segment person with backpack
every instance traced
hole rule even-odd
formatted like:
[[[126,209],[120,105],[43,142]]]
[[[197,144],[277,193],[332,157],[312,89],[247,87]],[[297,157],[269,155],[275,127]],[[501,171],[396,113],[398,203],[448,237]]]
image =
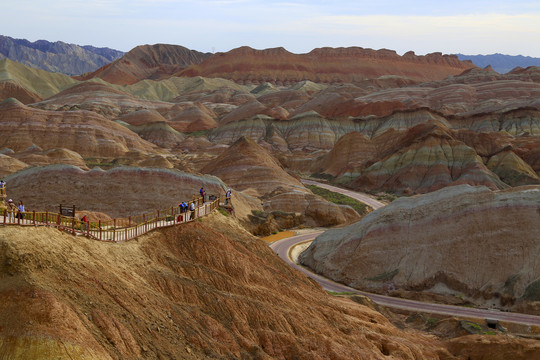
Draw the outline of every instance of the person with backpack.
[[[224,204],[228,205],[230,200],[231,194],[231,189],[228,189],[226,193],[226,203]]]
[[[8,222],[14,223],[15,216],[14,215],[17,208],[12,199],[9,199],[8,201],[7,208]]]
[[[23,215],[25,211],[24,205],[22,201],[20,200],[18,205],[17,208],[17,217],[20,221],[21,220],[23,219]]]
[[[6,195],[6,182],[5,184],[4,180],[0,180],[0,195]]]
[[[201,187],[200,192],[200,196],[201,196],[203,200],[202,199],[203,205],[206,201],[205,200],[205,196],[206,194],[203,187]]]
[[[87,216],[88,215],[84,214],[81,220],[81,230],[84,232],[88,230],[88,221]]]

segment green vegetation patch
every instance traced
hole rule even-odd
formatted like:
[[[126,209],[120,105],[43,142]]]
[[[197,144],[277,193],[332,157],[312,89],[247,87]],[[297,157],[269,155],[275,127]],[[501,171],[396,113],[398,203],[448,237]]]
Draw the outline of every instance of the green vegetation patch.
[[[529,284],[531,285],[528,285],[523,296],[524,299],[531,301],[540,301],[540,279],[539,279]]]
[[[345,295],[356,295],[356,293],[354,292],[340,292],[328,291],[327,290],[328,294],[336,296]]]
[[[377,200],[382,201],[392,202],[398,198],[396,195],[388,193],[379,193],[381,194],[377,194]]]
[[[200,137],[206,136],[210,131],[211,130],[198,130],[190,133],[186,133],[187,136]]]
[[[395,270],[388,272],[383,273],[371,278],[366,278],[366,280],[377,282],[385,282],[390,281],[398,274],[399,270],[400,269],[395,269]]]
[[[505,281],[504,288],[504,292],[506,293],[513,294],[514,292],[514,288],[516,283],[519,279],[520,278],[520,274],[519,273],[511,276]]]
[[[218,210],[221,214],[227,217],[229,217],[230,216],[228,212],[224,209],[220,207],[219,206]]]
[[[315,173],[311,174],[311,177],[317,179],[321,179],[325,180],[330,181],[334,180],[334,176],[330,175],[331,174],[321,173]]]
[[[361,215],[365,215],[371,211],[371,208],[367,205],[359,201],[338,193],[313,185],[309,185],[308,187],[313,193],[322,197],[326,200],[339,205],[347,205],[353,208],[357,213]]]

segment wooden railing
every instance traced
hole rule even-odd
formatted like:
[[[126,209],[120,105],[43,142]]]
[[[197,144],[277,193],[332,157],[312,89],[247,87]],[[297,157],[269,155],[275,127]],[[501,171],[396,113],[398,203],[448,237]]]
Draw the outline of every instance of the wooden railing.
[[[188,210],[182,212],[179,206],[169,208],[126,218],[114,219],[109,221],[83,222],[79,219],[70,217],[63,216],[57,213],[41,212],[32,211],[23,213],[19,215],[16,211],[11,213],[6,210],[3,211],[3,218],[0,218],[0,224],[7,225],[38,226],[46,226],[55,227],[61,230],[77,235],[82,235],[102,241],[119,242],[123,242],[134,239],[155,229],[177,225],[189,222],[206,215],[219,207],[221,198],[203,204],[201,198],[188,202]],[[189,208],[192,202],[195,204],[195,210],[190,212]]]

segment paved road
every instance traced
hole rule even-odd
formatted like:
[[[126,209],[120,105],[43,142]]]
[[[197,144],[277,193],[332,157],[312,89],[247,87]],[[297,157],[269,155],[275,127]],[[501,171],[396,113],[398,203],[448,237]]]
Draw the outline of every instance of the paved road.
[[[386,205],[385,204],[374,199],[367,194],[355,192],[351,190],[344,189],[329,185],[309,180],[302,179],[302,183],[309,185],[315,185],[322,188],[345,195],[362,202],[370,206],[374,209],[378,209]]]
[[[280,240],[270,244],[270,247],[288,264],[304,273],[318,282],[326,291],[341,292],[351,292],[366,296],[376,303],[384,306],[421,312],[433,313],[461,317],[488,319],[530,325],[536,325],[540,326],[540,316],[536,316],[518,313],[504,312],[447,305],[436,304],[404,299],[363,292],[333,281],[314,273],[303,267],[298,265],[290,258],[289,254],[291,248],[300,243],[312,240],[323,232],[321,231],[308,234],[300,235]],[[343,193],[341,188],[332,187],[332,191]],[[321,187],[330,185],[321,184],[310,181],[309,182]],[[370,200],[377,201],[370,198]]]

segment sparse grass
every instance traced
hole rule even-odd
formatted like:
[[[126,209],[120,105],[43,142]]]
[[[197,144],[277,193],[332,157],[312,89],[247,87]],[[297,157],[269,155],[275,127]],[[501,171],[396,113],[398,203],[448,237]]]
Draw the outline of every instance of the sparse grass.
[[[377,282],[384,282],[392,280],[395,275],[397,275],[399,271],[399,269],[395,269],[395,270],[388,272],[383,273],[371,278],[366,278],[366,280]]]
[[[397,199],[398,197],[395,195],[388,193],[380,193],[382,194],[377,194],[377,200],[382,201],[391,202]]]
[[[259,217],[263,217],[266,218],[267,216],[267,215],[264,211],[258,210],[252,210],[252,214],[255,216]]]
[[[328,291],[327,290],[328,294],[336,296],[343,295],[356,295],[356,293],[354,292],[340,292]]]
[[[517,281],[519,280],[520,274],[515,274],[511,276],[505,281],[504,287],[504,291],[507,293],[508,293],[512,294],[513,292],[514,287]]]
[[[528,285],[523,296],[524,299],[532,301],[540,301],[540,280],[537,280]]]
[[[309,185],[308,187],[313,193],[322,197],[326,200],[340,205],[347,205],[353,208],[358,214],[362,215],[366,215],[370,211],[368,206],[361,202],[344,195],[325,189],[319,187],[314,185]]]
[[[195,137],[199,137],[206,136],[208,134],[209,130],[200,130],[189,133],[186,133],[186,135]]]
[[[329,174],[319,173],[314,173],[310,175],[312,176],[310,177],[317,179],[321,179],[329,181],[333,180],[334,178],[333,176]]]
[[[223,215],[227,217],[229,217],[230,216],[228,212],[227,211],[220,207],[218,207],[218,211]]]

